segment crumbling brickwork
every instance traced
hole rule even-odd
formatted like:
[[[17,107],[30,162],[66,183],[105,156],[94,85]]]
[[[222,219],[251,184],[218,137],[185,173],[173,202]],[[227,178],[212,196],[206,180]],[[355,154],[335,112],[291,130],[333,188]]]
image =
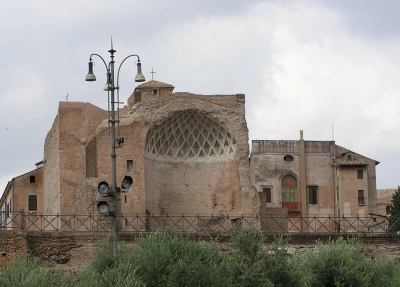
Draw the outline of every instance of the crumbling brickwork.
[[[8,231],[4,230],[0,232],[0,267],[3,267],[9,262],[18,254],[27,254],[27,242],[26,237],[22,234],[15,231]]]

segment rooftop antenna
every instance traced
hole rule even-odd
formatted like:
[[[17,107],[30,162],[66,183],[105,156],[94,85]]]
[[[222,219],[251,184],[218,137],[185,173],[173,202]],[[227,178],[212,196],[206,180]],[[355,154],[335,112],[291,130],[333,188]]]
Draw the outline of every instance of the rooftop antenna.
[[[66,96],[66,100],[68,103],[68,92]]]

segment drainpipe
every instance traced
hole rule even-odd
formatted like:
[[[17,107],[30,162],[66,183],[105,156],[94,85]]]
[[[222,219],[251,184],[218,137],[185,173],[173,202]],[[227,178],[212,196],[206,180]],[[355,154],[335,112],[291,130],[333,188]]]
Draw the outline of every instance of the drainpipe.
[[[307,214],[307,207],[306,180],[306,173],[305,152],[305,143],[303,137],[303,130],[300,130],[299,150],[300,158],[300,190],[301,210],[301,215],[303,218],[308,215]]]

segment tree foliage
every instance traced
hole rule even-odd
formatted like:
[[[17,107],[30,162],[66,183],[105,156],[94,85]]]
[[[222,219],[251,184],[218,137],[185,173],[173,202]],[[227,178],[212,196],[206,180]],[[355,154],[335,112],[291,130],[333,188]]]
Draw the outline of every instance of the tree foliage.
[[[398,186],[398,188],[392,196],[392,198],[390,208],[389,228],[389,231],[393,232],[397,232],[400,231],[400,186]]]

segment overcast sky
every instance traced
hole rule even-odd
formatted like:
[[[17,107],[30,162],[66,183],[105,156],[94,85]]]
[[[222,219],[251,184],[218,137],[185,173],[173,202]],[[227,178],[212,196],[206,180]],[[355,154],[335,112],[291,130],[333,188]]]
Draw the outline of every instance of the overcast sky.
[[[67,100],[89,102],[107,110],[107,94],[101,90],[106,82],[104,65],[96,57],[94,71],[99,81],[90,83],[84,81],[90,54],[95,52],[107,58],[112,36],[118,65],[128,54],[138,54],[141,58],[143,74],[151,81],[150,71],[154,66],[154,79],[174,85],[176,92],[190,92],[200,94],[246,94],[246,115],[250,139],[287,140],[299,140],[299,130],[304,130],[304,140],[335,140],[337,144],[380,162],[377,168],[377,188],[396,188],[400,183],[400,19],[400,1],[302,0],[263,0],[204,0],[200,1],[180,0],[138,1],[70,0],[1,1],[0,8],[2,23],[0,30],[2,36],[1,49],[0,138],[1,149],[0,182],[0,195],[10,179],[34,169],[36,163],[43,159],[44,140],[56,116],[59,102]],[[129,58],[122,66],[120,78],[120,100],[125,102],[134,89],[135,61]]]

